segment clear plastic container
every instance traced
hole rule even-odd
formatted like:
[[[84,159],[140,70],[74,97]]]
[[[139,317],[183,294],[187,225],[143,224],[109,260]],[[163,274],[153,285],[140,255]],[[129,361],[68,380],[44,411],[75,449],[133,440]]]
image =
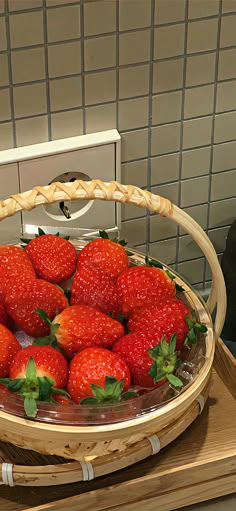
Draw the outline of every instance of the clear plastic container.
[[[162,263],[164,269],[169,269],[175,277],[175,282],[184,287],[185,292],[181,293],[177,291],[177,296],[187,304],[192,309],[196,311],[198,321],[206,325],[208,330],[206,334],[198,333],[197,343],[190,348],[184,348],[181,352],[180,357],[182,361],[177,371],[177,375],[181,378],[184,386],[180,389],[174,388],[167,382],[163,385],[157,388],[149,389],[143,389],[133,386],[131,388],[140,394],[140,396],[117,404],[99,405],[79,405],[75,404],[63,405],[42,402],[38,404],[38,412],[36,418],[31,420],[51,423],[66,424],[77,426],[83,426],[100,425],[121,422],[150,413],[172,401],[176,397],[185,392],[196,378],[205,364],[206,344],[208,336],[213,336],[213,327],[211,317],[207,310],[206,305],[199,293],[190,286],[186,281],[170,268]],[[26,418],[24,410],[22,398],[14,394],[10,394],[0,389],[0,410],[17,416]],[[145,265],[145,255],[129,247],[129,254],[130,265]],[[71,241],[75,246],[78,252],[88,243],[89,239],[72,239]],[[19,244],[16,242],[11,241],[11,244]],[[27,345],[27,339],[22,342]],[[66,288],[70,284],[67,281]]]

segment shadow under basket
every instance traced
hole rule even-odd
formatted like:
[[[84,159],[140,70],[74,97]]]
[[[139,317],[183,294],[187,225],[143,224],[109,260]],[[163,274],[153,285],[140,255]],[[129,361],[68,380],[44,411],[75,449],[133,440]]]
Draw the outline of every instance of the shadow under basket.
[[[70,183],[56,183],[43,187],[37,187],[30,191],[12,196],[0,203],[0,221],[18,212],[30,210],[39,205],[68,200],[106,200],[133,204],[171,219],[184,229],[197,243],[208,260],[212,273],[212,287],[208,303],[204,306],[196,293],[197,315],[205,314],[209,327],[205,339],[204,363],[199,366],[199,370],[189,385],[172,399],[167,400],[164,405],[151,408],[146,413],[140,414],[125,421],[93,425],[60,424],[52,422],[36,421],[14,415],[0,410],[0,429],[2,468],[2,482],[11,486],[16,485],[44,486],[89,480],[126,467],[157,453],[181,434],[195,419],[202,410],[209,393],[209,385],[213,363],[216,370],[232,394],[236,397],[236,361],[219,337],[224,323],[226,306],[226,295],[223,275],[214,248],[205,233],[197,223],[183,211],[166,199],[133,186],[123,185],[116,182],[105,183],[98,180],[88,182],[78,181]],[[214,330],[210,317],[216,306]],[[189,287],[194,297],[194,291]]]

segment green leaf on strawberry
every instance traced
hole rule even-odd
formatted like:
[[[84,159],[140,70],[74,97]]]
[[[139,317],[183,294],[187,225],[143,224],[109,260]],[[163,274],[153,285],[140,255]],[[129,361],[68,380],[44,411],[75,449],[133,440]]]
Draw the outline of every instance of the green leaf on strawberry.
[[[20,238],[20,242],[21,240],[24,244],[28,244],[31,240],[32,239],[24,238]],[[24,246],[21,247],[24,248]]]
[[[108,233],[104,230],[100,230],[99,233],[100,237],[104,239],[110,239]]]
[[[63,353],[63,350],[58,346],[57,339],[55,335],[56,332],[60,326],[60,324],[56,323],[57,324],[52,323],[46,312],[41,309],[35,309],[35,311],[44,321],[50,325],[50,335],[43,337],[36,338],[33,342],[33,345],[42,346],[50,346],[56,349],[62,353]]]
[[[163,265],[158,261],[148,257],[147,255],[145,258],[146,267],[147,266],[152,267],[156,267],[160,269],[163,269]]]
[[[183,292],[185,291],[184,287],[175,282],[176,290],[180,291],[178,292]],[[172,274],[169,270],[165,270],[166,274],[170,277],[168,278],[171,278],[171,280],[175,280],[176,276]]]
[[[155,384],[163,380],[167,379],[173,386],[182,387],[183,385],[182,381],[172,373],[177,369],[179,361],[177,357],[176,348],[176,339],[177,337],[175,333],[170,339],[169,343],[166,342],[164,336],[162,338],[160,344],[158,344],[153,348],[148,349],[148,354],[154,361],[148,373],[152,378]]]
[[[117,243],[118,243],[122,246],[126,246],[127,245],[127,241],[125,240],[118,240],[117,238]]]
[[[44,230],[42,228],[38,227],[38,235],[35,235],[38,237],[46,234]]]
[[[112,239],[111,240],[112,242],[113,240],[113,242],[118,244],[124,247],[125,246],[127,245],[127,241],[125,240],[119,240],[119,238],[114,238]],[[108,234],[105,230],[101,230],[103,231],[99,231],[99,234],[101,238],[109,240],[111,239],[110,238]]]
[[[26,374],[26,379],[30,379],[32,380],[36,378],[37,377],[37,373],[35,363],[33,358],[31,356],[27,365]]]
[[[182,387],[183,385],[182,381],[179,378],[172,374],[169,374],[167,377],[168,380],[171,385],[175,387]]]
[[[46,234],[44,230],[42,228],[38,227],[38,233],[35,234],[35,238],[37,238]],[[28,244],[34,238],[20,238],[20,239],[24,244]],[[71,237],[67,235],[62,237],[58,231],[55,235],[56,236],[65,239],[65,240],[69,240],[70,238]]]
[[[137,397],[137,393],[130,391],[123,393],[124,385],[124,379],[118,380],[112,376],[106,376],[105,380],[105,384],[104,388],[96,384],[91,384],[90,387],[93,393],[93,397],[86,397],[81,400],[80,404],[87,405],[93,404],[112,403],[117,403],[126,399],[131,399],[129,398]]]
[[[187,315],[186,314],[185,319],[189,328],[189,330],[185,339],[184,344],[184,345],[188,347],[190,341],[191,344],[196,344],[197,340],[197,335],[199,332],[204,333],[208,332],[207,331],[207,327],[201,323],[197,322],[196,312],[193,309],[191,312],[192,318],[191,318]]]
[[[8,390],[10,390],[12,392],[19,392],[19,391],[22,387],[24,383],[22,380],[23,379],[17,379],[13,380],[9,379],[9,382],[7,386]]]
[[[36,400],[32,397],[30,396],[26,396],[24,400],[24,409],[27,416],[28,417],[30,417],[35,418],[37,414],[37,407]]]
[[[51,321],[46,312],[41,309],[37,308],[36,310],[35,308],[35,311],[41,318],[42,319],[47,323],[50,325],[51,325]]]

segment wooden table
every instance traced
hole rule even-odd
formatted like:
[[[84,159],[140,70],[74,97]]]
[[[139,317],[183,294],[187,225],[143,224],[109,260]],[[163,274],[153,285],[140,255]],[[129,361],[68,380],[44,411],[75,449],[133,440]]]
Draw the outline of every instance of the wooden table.
[[[163,450],[159,454],[119,472],[102,477],[87,483],[79,483],[54,487],[32,488],[15,487],[17,488],[0,487],[0,511],[42,511],[155,511],[170,511],[192,504],[236,492],[236,403],[216,374],[213,374],[212,386],[208,402],[201,416],[175,441]]]

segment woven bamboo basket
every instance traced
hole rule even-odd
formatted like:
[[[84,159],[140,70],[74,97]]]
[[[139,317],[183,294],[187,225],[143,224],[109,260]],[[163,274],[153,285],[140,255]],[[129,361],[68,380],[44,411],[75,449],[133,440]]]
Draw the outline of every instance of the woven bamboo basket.
[[[20,211],[29,211],[37,206],[67,200],[91,200],[98,199],[133,204],[171,219],[184,229],[197,243],[208,260],[212,273],[212,286],[207,305],[210,314],[216,309],[214,329],[214,335],[207,335],[205,362],[198,375],[187,389],[173,400],[152,412],[126,421],[109,425],[86,426],[61,425],[50,423],[37,422],[0,411],[0,439],[21,448],[30,450],[35,451],[35,467],[14,465],[14,483],[11,475],[6,476],[6,468],[3,462],[5,482],[21,485],[49,485],[90,479],[125,467],[157,452],[183,432],[203,409],[209,390],[209,383],[213,362],[216,370],[234,396],[236,387],[236,362],[219,338],[224,322],[226,306],[226,294],[223,276],[214,248],[209,239],[200,226],[188,215],[168,200],[133,186],[123,185],[117,182],[104,183],[98,180],[88,182],[78,181],[68,183],[56,183],[43,187],[39,186],[30,191],[14,195],[0,203],[0,221]],[[38,453],[52,456],[52,463],[45,467],[44,463],[40,464],[43,459]],[[66,458],[64,464],[54,456]]]

